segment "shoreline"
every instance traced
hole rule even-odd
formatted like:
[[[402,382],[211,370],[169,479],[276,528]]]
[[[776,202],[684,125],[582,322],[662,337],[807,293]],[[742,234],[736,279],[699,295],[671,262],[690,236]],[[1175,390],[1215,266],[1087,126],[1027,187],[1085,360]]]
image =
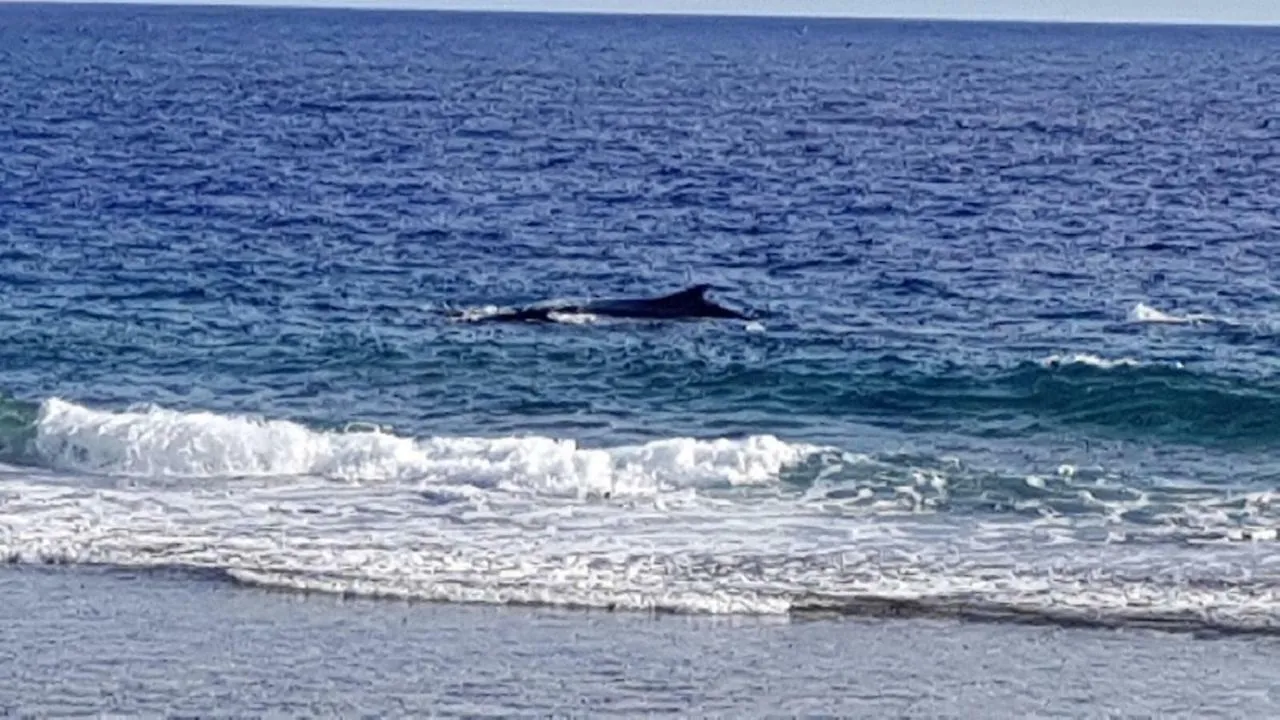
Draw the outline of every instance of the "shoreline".
[[[14,618],[0,629],[0,697],[0,709],[11,713],[47,715],[74,712],[220,714],[264,713],[502,715],[518,714],[755,716],[780,714],[961,715],[1015,717],[1051,714],[1192,715],[1221,710],[1237,715],[1268,715],[1280,707],[1280,691],[1271,687],[1280,641],[1272,637],[1200,637],[1156,631],[1037,627],[931,619],[811,618],[678,615],[378,600],[250,588],[181,571],[135,572],[73,566],[9,566],[0,571],[0,599]]]

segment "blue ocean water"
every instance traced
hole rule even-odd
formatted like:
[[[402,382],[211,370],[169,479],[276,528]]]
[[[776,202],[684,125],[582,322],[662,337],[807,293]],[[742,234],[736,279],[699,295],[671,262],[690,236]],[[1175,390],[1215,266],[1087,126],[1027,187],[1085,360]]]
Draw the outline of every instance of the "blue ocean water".
[[[12,562],[210,569],[242,584],[458,602],[524,603],[722,613],[886,612],[1264,631],[1280,629],[1276,448],[1279,428],[1280,34],[1278,30],[193,8],[9,5],[0,8],[0,550]],[[447,313],[556,300],[661,294],[713,282],[717,301],[762,313],[761,322],[587,322],[501,325],[453,321]]]

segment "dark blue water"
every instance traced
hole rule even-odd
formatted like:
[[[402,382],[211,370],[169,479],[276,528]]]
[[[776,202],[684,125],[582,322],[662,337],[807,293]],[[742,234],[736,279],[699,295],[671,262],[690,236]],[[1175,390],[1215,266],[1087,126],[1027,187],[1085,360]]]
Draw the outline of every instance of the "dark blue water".
[[[1280,32],[1273,30],[9,5],[0,12],[0,544],[11,561],[212,568],[241,583],[398,597],[724,612],[910,612],[1261,629],[1279,626],[1275,449],[1279,448]],[[544,324],[457,323],[446,312],[571,299],[664,294],[701,281],[716,284],[716,300],[763,314],[760,323],[604,321]]]

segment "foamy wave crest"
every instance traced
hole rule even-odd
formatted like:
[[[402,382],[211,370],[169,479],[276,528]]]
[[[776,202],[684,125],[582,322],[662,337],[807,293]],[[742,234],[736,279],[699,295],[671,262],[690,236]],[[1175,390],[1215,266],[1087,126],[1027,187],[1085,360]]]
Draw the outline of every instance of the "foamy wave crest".
[[[452,602],[521,603],[673,612],[909,614],[994,620],[1280,632],[1280,561],[1274,551],[1277,499],[1271,490],[1231,496],[1211,487],[1165,492],[1121,484],[1090,469],[1067,466],[1034,477],[996,476],[954,460],[928,465],[926,457],[878,458],[846,455],[820,469],[810,488],[727,493],[652,490],[708,482],[772,482],[785,462],[803,451],[773,439],[701,441],[675,440],[604,450],[585,450],[554,440],[406,439],[382,434],[389,456],[450,478],[445,484],[337,483],[320,477],[102,486],[76,473],[18,468],[0,472],[0,561],[216,571],[240,583],[292,590]],[[147,455],[175,463],[201,457],[193,448],[247,443],[261,450],[273,442],[311,442],[319,449],[379,433],[323,433],[288,423],[154,409],[111,414],[51,400],[43,410],[40,433],[60,432],[120,449],[94,456],[124,463]],[[627,477],[640,496],[606,500],[581,497],[583,483],[618,483]],[[458,478],[499,477],[499,488],[457,484]],[[547,497],[559,486],[580,497]],[[938,513],[946,507],[970,507],[970,513]],[[316,449],[295,457],[324,458]]]
[[[1142,364],[1137,360],[1129,358],[1110,359],[1087,353],[1076,353],[1069,355],[1062,355],[1056,354],[1043,359],[1041,365],[1048,368],[1075,365],[1082,365],[1104,369],[1111,369],[1119,367],[1136,367]]]
[[[296,422],[203,412],[184,412],[155,406],[123,412],[97,410],[55,398],[41,403],[33,445],[36,454],[53,469],[148,477],[316,476],[353,482],[414,481],[459,484],[549,494],[651,494],[658,491],[701,486],[762,484],[776,480],[784,469],[821,450],[813,446],[788,443],[768,434],[739,440],[672,438],[634,446],[585,449],[572,440],[539,437],[472,438],[458,437],[406,438],[376,428],[351,432],[317,431]]]
[[[1144,361],[1129,357],[1109,358],[1090,353],[1073,353],[1071,354],[1054,354],[1040,360],[1039,364],[1046,369],[1062,368],[1074,366],[1081,367],[1090,367],[1105,370],[1159,366],[1177,369],[1185,369],[1185,364],[1179,361],[1165,362],[1156,362]]]
[[[261,572],[233,569],[226,572],[234,580],[249,586],[374,598],[459,603],[556,606],[588,609],[595,608],[630,611],[661,611],[682,613],[768,615],[784,614],[792,609],[792,600],[781,592],[769,593],[751,589],[729,588],[710,589],[696,586],[687,589],[664,587],[661,578],[655,578],[640,587],[619,587],[603,581],[605,573],[588,569],[577,573],[573,582],[547,583],[524,577],[517,582],[470,582],[447,579],[422,580],[279,572]],[[635,574],[634,568],[623,568],[622,572]]]
[[[1129,316],[1132,321],[1142,323],[1165,324],[1193,324],[1226,322],[1209,314],[1197,313],[1178,315],[1162,311],[1144,303],[1139,302],[1131,310]]]

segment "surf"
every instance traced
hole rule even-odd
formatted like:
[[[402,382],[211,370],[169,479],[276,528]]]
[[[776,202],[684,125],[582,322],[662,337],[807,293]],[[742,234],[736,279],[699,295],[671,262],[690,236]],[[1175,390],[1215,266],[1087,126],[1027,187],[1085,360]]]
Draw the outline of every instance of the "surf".
[[[1090,616],[1103,624],[1196,623],[1198,609],[1214,607],[1213,627],[1265,633],[1276,622],[1266,607],[1278,590],[1265,582],[1237,582],[1218,575],[1246,568],[1259,545],[1274,540],[1275,502],[1269,491],[1225,495],[1214,486],[1160,494],[1129,478],[1072,466],[1029,477],[938,456],[883,453],[872,456],[765,435],[730,438],[669,437],[640,443],[587,447],[571,439],[542,436],[415,436],[350,420],[340,429],[319,428],[293,419],[155,406],[99,408],[56,397],[40,401],[29,416],[32,463],[0,465],[0,494],[5,503],[0,555],[12,563],[49,563],[217,572],[236,583],[278,589],[404,599],[716,614],[876,614],[891,606],[916,614],[1015,621],[1032,616],[1063,625]]]
[[[146,405],[122,410],[98,409],[55,397],[41,401],[24,435],[28,438],[21,456],[49,469],[140,478],[227,478],[305,476],[355,483],[447,482],[548,493],[653,493],[667,488],[758,484],[777,477],[784,468],[819,450],[818,446],[784,441],[767,433],[738,439],[672,437],[635,445],[588,447],[573,439],[531,435],[497,437],[401,435],[380,426],[349,422],[343,430],[317,429],[293,420]]]

